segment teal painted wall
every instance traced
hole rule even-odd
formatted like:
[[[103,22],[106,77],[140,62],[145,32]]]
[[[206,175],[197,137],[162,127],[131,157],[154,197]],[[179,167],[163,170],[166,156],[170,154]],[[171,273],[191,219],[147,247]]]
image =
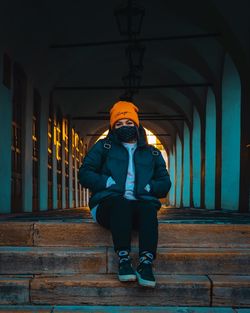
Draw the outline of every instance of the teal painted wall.
[[[206,118],[205,141],[205,205],[207,209],[215,209],[215,186],[216,164],[216,108],[215,97],[213,91],[209,88],[207,96],[206,109]]]
[[[185,207],[189,207],[190,205],[190,133],[186,123],[184,123],[184,142],[183,161],[183,206]]]
[[[0,213],[4,214],[5,213],[11,213],[11,176],[12,172],[11,167],[11,155],[12,133],[12,92],[5,87],[1,83],[0,88],[0,145],[1,149],[0,160]]]
[[[194,107],[193,118],[193,126],[192,147],[192,152],[193,180],[193,197],[194,207],[200,207],[201,189],[200,191],[201,185],[201,133],[200,118],[196,109]]]
[[[170,162],[170,166],[169,171],[170,177],[172,184],[172,185],[169,192],[169,199],[170,205],[175,205],[175,156],[173,152],[171,151],[169,154]]]
[[[235,211],[238,210],[239,202],[239,190],[240,168],[240,132],[241,126],[240,122],[241,112],[241,84],[238,72],[234,64],[228,55],[225,60],[222,87],[222,170],[221,193],[221,208]]]
[[[181,198],[182,178],[182,144],[178,135],[176,137],[176,206],[180,208]]]

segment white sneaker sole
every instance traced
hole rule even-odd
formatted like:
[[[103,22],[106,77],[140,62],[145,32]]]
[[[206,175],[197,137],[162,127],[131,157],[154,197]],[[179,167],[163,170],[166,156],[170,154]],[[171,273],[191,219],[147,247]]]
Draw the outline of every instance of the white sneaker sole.
[[[136,281],[137,277],[137,276],[133,274],[128,274],[130,275],[118,275],[118,277],[121,282],[132,281]]]
[[[141,286],[150,287],[154,288],[156,286],[156,282],[154,281],[145,280],[141,278],[140,274],[136,271],[136,274],[138,282]]]

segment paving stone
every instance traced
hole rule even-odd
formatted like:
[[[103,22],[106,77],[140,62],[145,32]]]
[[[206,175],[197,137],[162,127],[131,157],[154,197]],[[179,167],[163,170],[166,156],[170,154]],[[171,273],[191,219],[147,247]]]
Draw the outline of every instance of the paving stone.
[[[90,306],[72,305],[62,306],[54,305],[56,306],[33,305],[0,305],[0,313],[12,313],[16,312],[21,313],[67,313],[75,312],[80,313],[237,313],[237,310],[233,310],[232,308],[228,308],[196,307],[182,307],[154,306],[147,307],[143,306]],[[249,313],[243,309],[242,313]]]
[[[222,249],[214,248],[216,249],[208,248],[157,248],[157,257],[153,264],[155,272],[159,274],[226,274],[248,274],[250,266],[250,249]],[[111,247],[108,250],[108,273],[116,273],[117,271],[118,258]],[[136,267],[138,263],[138,249],[134,248],[131,251],[131,256],[133,259],[132,263]]]
[[[33,223],[25,222],[0,222],[0,246],[32,246],[33,244]]]
[[[20,313],[52,313],[53,307],[54,306],[50,306],[28,305],[0,305],[0,313],[13,313],[17,312]]]
[[[6,278],[0,278],[0,304],[22,304],[29,303],[29,279],[27,278],[20,278],[8,277],[10,278],[4,277]]]
[[[232,308],[222,308],[200,307],[175,307],[159,306],[160,307],[153,306],[149,307],[135,306],[137,307],[131,306],[104,306],[106,307],[100,306],[91,306],[93,307],[87,306],[55,306],[53,313],[68,313],[73,312],[84,313],[88,312],[89,313],[236,313]]]
[[[86,249],[67,247],[60,248],[48,247],[0,247],[0,274],[27,274],[50,273],[73,273],[77,272],[84,273],[106,273],[106,248],[92,249]]]
[[[210,282],[205,276],[181,275],[160,275],[156,276],[157,284],[155,289],[138,286],[137,282],[133,282],[121,283],[118,279],[116,275],[108,274],[90,275],[82,275],[62,277],[44,278],[35,277],[31,283],[31,302],[37,304],[68,304],[115,305],[142,305],[144,306],[155,305],[159,306],[164,305],[191,305],[208,306],[210,302]]]
[[[246,276],[234,275],[209,275],[209,277],[212,281],[212,302],[213,306],[225,306],[246,307],[250,307],[250,276],[244,275]]]

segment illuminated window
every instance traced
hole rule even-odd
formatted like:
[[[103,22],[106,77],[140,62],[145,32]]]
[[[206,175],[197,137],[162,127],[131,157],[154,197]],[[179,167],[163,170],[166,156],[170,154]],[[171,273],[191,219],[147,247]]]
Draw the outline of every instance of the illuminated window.
[[[58,161],[61,160],[61,127],[60,122],[55,120],[54,123],[54,144],[56,147],[56,158]]]
[[[53,133],[53,109],[51,103],[49,106],[48,131],[48,209],[52,209],[53,205],[53,141],[52,137]]]
[[[84,148],[83,140],[82,140],[77,132],[72,128],[72,177],[73,185],[72,189],[73,193],[73,206],[75,207],[77,204],[77,202],[79,206],[80,204],[81,195],[80,197],[81,190],[81,186],[78,180],[78,172],[83,158]]]
[[[62,206],[62,120],[61,115],[62,114],[58,113],[56,118],[54,121],[54,144],[56,147],[56,151],[57,169],[57,208],[61,208]]]
[[[65,192],[66,208],[70,207],[69,206],[69,126],[68,121],[65,117],[63,120],[62,129],[62,138],[64,142],[64,147],[65,161],[64,159],[65,165]]]

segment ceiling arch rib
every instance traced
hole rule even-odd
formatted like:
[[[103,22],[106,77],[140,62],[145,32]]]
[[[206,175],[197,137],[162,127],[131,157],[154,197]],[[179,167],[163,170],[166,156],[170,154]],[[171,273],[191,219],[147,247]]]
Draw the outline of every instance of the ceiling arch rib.
[[[178,102],[176,102],[172,99],[171,99],[167,96],[166,96],[161,93],[155,93],[148,96],[145,95],[145,97],[140,99],[139,103],[145,103],[145,105],[150,105],[151,108],[154,108],[154,112],[156,109],[160,114],[179,115],[184,117],[189,126],[191,126],[190,122],[188,118],[187,113]],[[172,123],[175,128],[175,131],[181,131],[181,129],[178,125],[182,124],[182,121],[173,121],[173,120],[168,122]]]
[[[200,100],[197,95],[197,92],[192,92],[192,88],[187,88],[183,89],[179,89],[180,92],[184,93],[190,97],[191,98],[190,101],[194,106],[195,103],[199,112],[199,108],[197,104],[201,103],[200,102]],[[162,68],[161,69],[161,71],[158,71],[158,79],[160,76],[161,80],[163,76],[172,77],[173,80],[180,80],[180,76],[179,78],[174,72],[169,71],[169,69],[167,68],[165,69],[161,63],[158,67]],[[193,77],[199,78],[199,80],[202,80],[202,77],[199,76],[199,74],[195,73],[194,68],[193,70],[190,66],[188,69],[188,71],[187,71],[187,67],[184,67],[182,70],[183,75],[187,77],[189,76],[185,75],[185,71],[188,72],[190,76],[190,72],[193,72]],[[177,72],[180,69],[181,65],[182,64],[176,64],[179,62],[172,58],[172,59],[167,62],[169,64],[174,64],[175,67],[173,68],[177,68]],[[164,71],[165,75],[162,74]]]

